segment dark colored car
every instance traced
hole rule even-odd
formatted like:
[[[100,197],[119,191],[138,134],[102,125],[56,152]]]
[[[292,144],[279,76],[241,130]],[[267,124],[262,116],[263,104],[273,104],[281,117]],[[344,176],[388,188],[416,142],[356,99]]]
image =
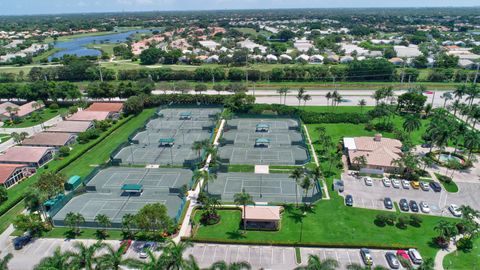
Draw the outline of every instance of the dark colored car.
[[[32,238],[31,236],[27,234],[28,235],[21,236],[14,239],[13,240],[14,249],[16,250],[20,250],[21,249],[30,242]]]
[[[409,205],[411,211],[414,212],[418,212],[419,210],[418,203],[417,205],[416,201],[412,200],[410,200]]]
[[[396,256],[393,252],[387,252],[385,255],[388,265],[389,263],[390,268],[395,269],[399,269],[400,265],[400,264]]]
[[[348,206],[353,206],[353,199],[352,195],[346,195],[345,200],[345,204]]]
[[[433,190],[436,192],[441,192],[442,189],[440,184],[437,182],[432,182],[434,181],[430,182],[430,186],[432,189]]]
[[[391,199],[392,198],[386,197],[384,199],[384,205],[386,209],[393,209],[393,203]]]
[[[409,211],[409,207],[408,203],[406,199],[401,199],[399,202],[399,206],[401,210],[407,212]]]

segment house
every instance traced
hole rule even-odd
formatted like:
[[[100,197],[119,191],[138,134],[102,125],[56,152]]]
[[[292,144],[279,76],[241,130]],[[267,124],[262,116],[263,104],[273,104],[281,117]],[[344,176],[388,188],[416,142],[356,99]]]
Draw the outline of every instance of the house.
[[[9,102],[5,102],[1,104],[0,105],[0,121],[2,121],[6,120],[10,118],[10,113],[9,113],[7,108],[18,108],[19,106],[13,103]]]
[[[361,166],[357,160],[364,157],[366,162],[363,167],[370,169],[382,170],[391,173],[398,172],[399,167],[392,165],[392,161],[400,158],[402,154],[401,150],[402,144],[399,140],[386,138],[382,138],[382,134],[376,134],[375,137],[346,137],[343,139],[343,143],[349,166],[353,167],[357,169]]]
[[[5,151],[5,153],[0,155],[0,164],[22,164],[27,165],[31,167],[38,168],[42,166],[52,160],[54,155],[54,148],[48,147],[42,147],[20,146],[14,146]]]
[[[279,56],[280,61],[284,62],[288,62],[292,61],[292,57],[286,54],[283,54]]]
[[[399,66],[404,64],[404,60],[400,58],[396,57],[389,59],[388,61],[393,64]]]
[[[302,39],[296,40],[293,45],[299,52],[306,52],[312,48],[314,47],[311,41],[304,38]]]
[[[476,67],[476,65],[473,61],[466,59],[459,59],[458,66],[462,68],[468,69],[472,69],[472,68]]]
[[[41,109],[45,107],[43,103],[38,103],[34,101],[19,106],[9,102],[5,102],[7,103],[4,108],[0,110],[5,110],[2,115],[3,115],[2,119],[6,118],[10,118],[10,114],[9,113],[6,109],[8,107],[16,108],[17,110],[14,115],[14,117],[20,118],[25,117],[36,111]],[[5,104],[4,102],[2,105]]]
[[[407,47],[405,46],[394,46],[394,50],[396,53],[397,57],[402,58],[413,58],[422,55],[422,52],[419,50],[417,45],[414,45],[412,44]]]
[[[278,60],[278,59],[275,55],[271,54],[270,54],[266,56],[266,61],[269,62],[274,63],[272,62],[277,62]]]
[[[67,118],[68,121],[93,121],[95,120],[100,121],[108,119],[110,112],[106,111],[89,111],[83,110],[85,111],[79,111],[76,113]]]
[[[212,51],[217,50],[215,49],[221,45],[216,42],[212,40],[205,40],[203,41],[199,41],[199,42],[202,47],[206,48],[210,51]]]
[[[241,208],[242,212],[242,216],[245,220],[246,226],[248,229],[269,230],[278,230],[279,228],[281,216],[281,211],[282,207],[278,206],[246,206]]]
[[[340,62],[340,63],[344,64],[352,62],[354,59],[353,57],[346,55],[348,56],[345,56],[341,57]]]
[[[2,185],[6,188],[8,188],[27,177],[34,173],[35,173],[35,168],[30,167],[24,164],[0,164],[0,185]]]
[[[52,147],[57,149],[63,146],[67,146],[72,144],[75,142],[77,135],[70,133],[60,133],[46,132],[42,132],[24,140],[23,139],[22,145],[27,146],[35,146]]]
[[[253,52],[255,48],[257,48],[262,52],[260,53],[265,53],[267,49],[267,47],[256,43],[248,39],[247,40],[241,41],[237,43],[237,46],[241,48],[245,48],[252,52]]]
[[[118,119],[123,110],[123,103],[115,102],[94,102],[86,109],[84,110],[87,111],[106,112],[110,112],[108,118],[114,119]]]
[[[54,126],[50,127],[47,132],[71,133],[77,134],[83,132],[87,131],[89,129],[94,127],[93,122],[91,121],[62,121],[60,122]]]
[[[212,55],[210,56],[206,59],[207,64],[208,63],[219,63],[220,59],[218,55]]]
[[[300,55],[294,59],[298,62],[308,62],[309,60],[309,56],[305,54],[301,54],[303,55]]]
[[[319,54],[310,56],[309,61],[309,62],[314,63],[322,63],[324,59],[325,58],[321,55],[317,55]]]

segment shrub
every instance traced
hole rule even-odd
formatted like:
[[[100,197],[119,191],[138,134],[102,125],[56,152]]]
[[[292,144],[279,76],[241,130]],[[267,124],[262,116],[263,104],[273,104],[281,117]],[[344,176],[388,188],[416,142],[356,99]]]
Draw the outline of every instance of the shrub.
[[[397,220],[397,226],[400,228],[406,228],[408,223],[409,223],[409,219],[405,216],[399,216]]]
[[[423,222],[422,218],[418,215],[410,215],[410,224],[413,226],[420,227],[422,222]]]
[[[379,131],[388,132],[393,132],[395,128],[394,124],[393,123],[385,122],[381,122],[374,124],[375,130]]]
[[[377,215],[376,216],[375,223],[379,226],[385,226],[388,222],[389,219],[387,215],[385,214],[379,214]]]
[[[59,154],[61,157],[65,157],[69,155],[70,153],[70,148],[67,146],[63,146],[59,148]]]
[[[464,236],[457,241],[456,245],[459,250],[466,252],[470,252],[473,248],[473,241],[471,236]]]
[[[58,110],[59,109],[59,105],[56,103],[51,103],[49,106],[50,109],[54,111]]]

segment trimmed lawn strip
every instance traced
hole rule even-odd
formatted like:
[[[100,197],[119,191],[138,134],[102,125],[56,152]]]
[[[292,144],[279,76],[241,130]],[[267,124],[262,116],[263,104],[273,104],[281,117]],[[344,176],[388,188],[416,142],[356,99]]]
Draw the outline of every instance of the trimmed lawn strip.
[[[446,269],[480,269],[480,237],[477,237],[474,241],[474,247],[470,252],[456,251],[446,256],[443,261],[443,267]]]
[[[64,227],[55,227],[49,231],[42,234],[41,238],[51,238],[68,239],[70,232],[70,228]],[[76,236],[75,239],[97,239],[97,230],[88,228],[82,228],[79,236]],[[121,230],[117,230],[109,229],[107,232],[107,236],[104,240],[123,240],[123,234]],[[12,234],[12,236],[19,236],[23,234],[23,232],[16,230]]]
[[[458,187],[454,181],[453,182],[453,178],[450,182],[447,182],[445,181],[446,177],[451,178],[438,173],[434,173],[437,178],[443,186],[444,187],[446,191],[453,193],[459,192],[458,191]]]
[[[0,216],[0,232],[1,232],[5,231],[8,227],[18,215],[22,213],[24,209],[24,201],[22,200],[4,214],[5,215]]]
[[[307,111],[321,113],[339,113],[337,114],[346,113],[362,113],[362,110],[360,106],[339,106],[335,107],[331,106],[304,106],[299,109],[301,109]],[[365,113],[375,108],[372,106],[365,106],[363,109],[363,113]]]
[[[255,166],[253,165],[228,165],[228,172],[254,172],[255,170]]]

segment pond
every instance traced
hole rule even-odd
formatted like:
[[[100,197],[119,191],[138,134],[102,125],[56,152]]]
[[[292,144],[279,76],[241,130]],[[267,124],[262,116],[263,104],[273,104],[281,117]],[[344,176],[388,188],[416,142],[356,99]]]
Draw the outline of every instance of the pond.
[[[138,33],[142,33],[151,32],[155,30],[159,31],[159,29],[140,29],[138,30],[133,30],[129,31],[103,35],[95,36],[81,37],[73,39],[68,41],[62,42],[54,42],[53,44],[54,48],[58,48],[62,50],[52,55],[48,58],[49,62],[53,58],[60,58],[66,55],[89,56],[97,56],[101,55],[101,51],[96,49],[87,48],[86,45],[91,44],[116,43],[126,42],[129,37],[134,34]]]
[[[448,163],[450,161],[456,161],[462,164],[464,163],[464,160],[458,157],[454,156],[450,154],[444,153],[440,153],[438,157],[439,161],[443,163]]]

